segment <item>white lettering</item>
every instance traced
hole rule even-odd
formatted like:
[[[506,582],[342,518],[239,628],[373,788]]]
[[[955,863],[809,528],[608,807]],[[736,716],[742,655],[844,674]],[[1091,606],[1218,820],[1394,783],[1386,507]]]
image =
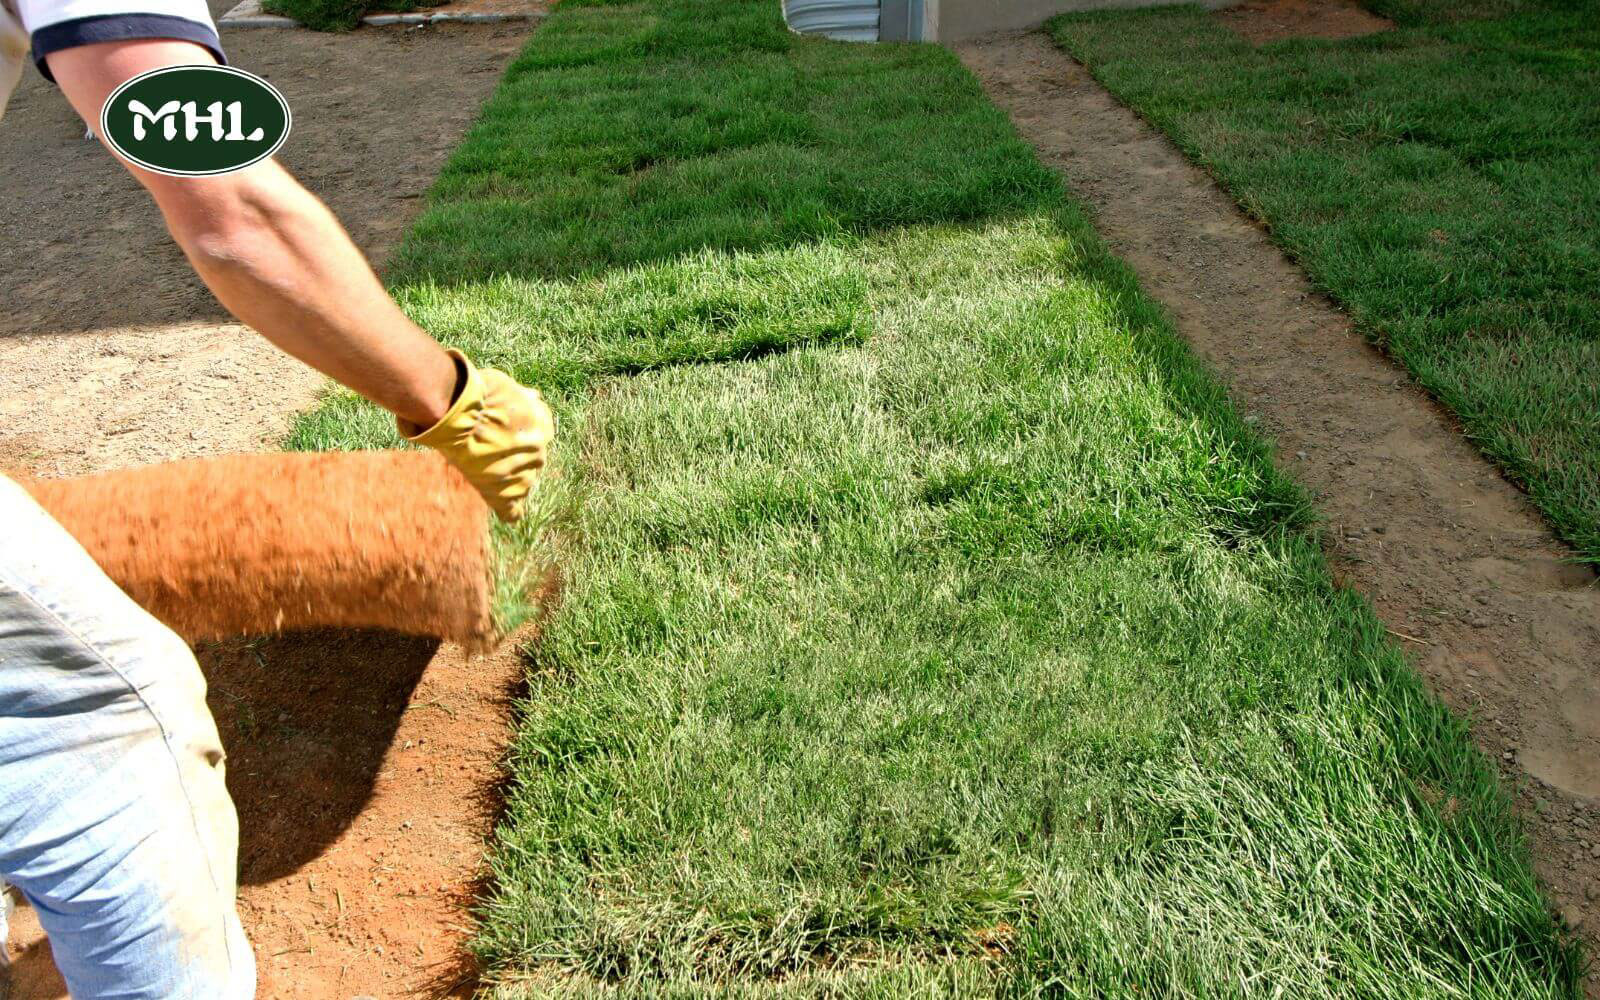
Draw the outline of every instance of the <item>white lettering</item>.
[[[193,142],[198,136],[200,123],[210,124],[211,137],[212,141],[220,141],[224,135],[223,108],[222,102],[214,102],[207,106],[207,114],[197,114],[197,103],[192,100],[181,105],[185,120],[185,139]]]
[[[133,133],[136,140],[144,140],[147,134],[145,124],[146,118],[153,125],[159,122],[162,127],[163,138],[170,141],[176,136],[176,113],[179,109],[179,102],[175,100],[164,103],[158,111],[153,112],[142,102],[136,99],[129,102],[129,109],[133,114]]]
[[[225,138],[230,141],[249,141],[253,142],[261,140],[264,135],[264,131],[261,127],[257,127],[247,136],[243,133],[242,116],[242,102],[236,101],[228,105],[227,109],[230,122],[230,128]]]

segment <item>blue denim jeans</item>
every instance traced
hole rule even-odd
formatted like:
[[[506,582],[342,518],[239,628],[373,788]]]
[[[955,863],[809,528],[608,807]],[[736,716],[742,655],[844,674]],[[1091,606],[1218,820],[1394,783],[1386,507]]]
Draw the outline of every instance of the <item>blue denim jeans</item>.
[[[223,751],[204,699],[205,683],[188,646],[119,591],[76,542],[14,483],[0,475],[0,875],[28,898],[51,942],[53,955],[74,1000],[172,1000],[178,998],[237,1000],[254,996],[255,961],[234,909],[237,819],[224,784]]]

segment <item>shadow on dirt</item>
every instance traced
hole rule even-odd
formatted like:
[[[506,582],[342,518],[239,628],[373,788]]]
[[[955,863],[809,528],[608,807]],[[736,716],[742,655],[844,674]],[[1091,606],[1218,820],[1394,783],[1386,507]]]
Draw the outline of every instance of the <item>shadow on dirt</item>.
[[[228,754],[228,785],[240,818],[239,881],[242,888],[282,879],[323,856],[369,805],[406,713],[431,706],[417,686],[440,649],[439,641],[376,631],[319,630],[271,638],[236,640],[203,646],[195,651],[209,685],[208,700]],[[67,995],[31,913],[23,907],[15,921],[29,944],[13,961],[0,995],[21,1000],[52,1000]],[[429,997],[468,996],[476,986],[476,971],[468,954],[457,953],[427,971],[416,992]],[[499,813],[501,794],[496,771],[467,791],[465,811],[488,815]],[[463,907],[482,886],[473,879],[457,901]]]
[[[228,785],[240,818],[239,880],[242,885],[257,884],[286,876],[319,855],[349,826],[371,797],[378,774],[421,675],[439,648],[439,641],[374,631],[321,630],[285,636],[223,643],[196,651],[209,683],[209,701],[228,755]]]

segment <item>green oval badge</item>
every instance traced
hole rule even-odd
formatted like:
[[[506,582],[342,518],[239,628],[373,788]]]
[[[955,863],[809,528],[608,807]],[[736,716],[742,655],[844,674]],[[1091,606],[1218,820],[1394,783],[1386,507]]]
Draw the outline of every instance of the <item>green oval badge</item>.
[[[239,170],[272,155],[289,135],[292,118],[287,102],[273,86],[249,73],[219,64],[163,67],[134,77],[115,89],[100,112],[100,133],[117,152],[130,161],[149,170],[174,176],[209,176]]]

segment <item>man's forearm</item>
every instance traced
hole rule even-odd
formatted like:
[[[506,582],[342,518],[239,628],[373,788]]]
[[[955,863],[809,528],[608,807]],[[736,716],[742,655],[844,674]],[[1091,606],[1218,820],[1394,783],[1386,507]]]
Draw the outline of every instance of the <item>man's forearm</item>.
[[[553,414],[538,392],[491,368],[479,369],[461,352],[448,352],[406,317],[388,297],[355,245],[326,208],[272,160],[219,176],[166,176],[124,159],[124,165],[154,197],[175,239],[223,305],[282,349],[392,411],[400,429],[411,441],[436,449],[450,461],[501,518],[512,522],[522,516],[526,499],[545,469],[555,429]],[[70,46],[49,52],[45,58],[63,92],[86,122],[96,122],[107,97],[123,82],[156,68],[214,63],[213,51],[195,42],[163,38],[136,38]]]
[[[158,203],[172,233],[223,305],[282,349],[417,425],[429,427],[447,410],[457,377],[454,363],[439,344],[408,320],[388,298],[362,257],[329,211],[272,160],[219,177],[170,177],[125,164]],[[85,45],[51,53],[47,60],[64,94],[86,122],[96,122],[105,99],[121,82],[154,68],[214,61],[209,51],[185,41],[148,39]]]
[[[196,212],[193,198],[174,206],[162,203],[171,231],[200,276],[226,308],[286,352],[352,388],[414,424],[431,427],[449,408],[456,381],[456,366],[430,336],[418,328],[394,305],[349,237],[326,208],[273,162],[227,178],[204,199],[205,211]]]

